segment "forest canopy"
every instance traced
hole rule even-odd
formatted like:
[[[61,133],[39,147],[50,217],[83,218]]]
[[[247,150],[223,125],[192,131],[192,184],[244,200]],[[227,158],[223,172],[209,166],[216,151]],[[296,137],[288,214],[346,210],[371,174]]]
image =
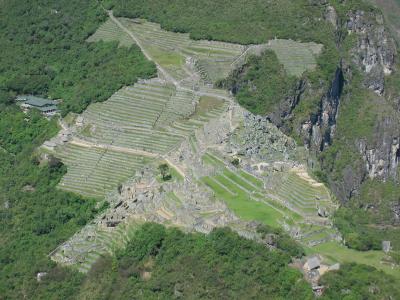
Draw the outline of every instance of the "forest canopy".
[[[118,43],[87,43],[86,39],[106,20],[107,14],[96,1],[63,1],[38,0],[34,1],[1,1],[0,18],[0,89],[13,92],[17,94],[31,94],[47,96],[53,99],[63,99],[62,108],[64,114],[70,111],[81,112],[92,102],[103,101],[110,97],[114,92],[124,85],[133,84],[139,78],[148,78],[156,75],[156,69],[153,63],[146,60],[139,47],[135,46],[128,48],[118,47]]]

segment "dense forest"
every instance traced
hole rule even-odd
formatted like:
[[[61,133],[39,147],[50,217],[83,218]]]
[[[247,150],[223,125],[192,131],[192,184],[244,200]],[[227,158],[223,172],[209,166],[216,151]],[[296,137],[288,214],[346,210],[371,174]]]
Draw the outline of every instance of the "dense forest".
[[[55,188],[67,168],[54,158],[44,159],[34,152],[37,147],[58,131],[56,120],[48,121],[36,112],[25,115],[12,103],[16,94],[25,93],[47,96],[54,99],[61,98],[63,113],[71,111],[80,112],[92,102],[105,100],[121,86],[134,83],[139,77],[144,78],[155,76],[155,66],[145,59],[138,47],[121,48],[115,43],[85,43],[86,40],[106,18],[106,14],[96,1],[58,1],[40,0],[36,1],[0,1],[0,210],[0,239],[2,246],[0,250],[0,299],[33,299],[37,292],[36,272],[52,270],[56,265],[49,260],[48,255],[55,247],[68,238],[97,214],[102,207],[96,207],[96,201],[61,191]],[[60,282],[56,288],[67,295],[71,285],[83,276],[65,269],[58,271],[57,276],[65,277],[65,282]]]
[[[0,97],[0,238],[2,246],[0,248],[0,299],[10,299],[33,298],[37,285],[35,276],[37,272],[49,270],[56,266],[49,260],[48,255],[60,242],[68,238],[82,226],[96,215],[100,210],[95,208],[96,201],[85,199],[73,194],[59,191],[56,186],[67,169],[56,159],[45,160],[35,154],[35,148],[55,133],[58,129],[54,120],[49,121],[35,111],[27,115],[23,114],[16,105],[10,104],[10,97],[4,92]],[[71,274],[66,270],[66,274]]]
[[[180,32],[189,32],[192,38],[219,40],[244,44],[264,43],[272,38],[284,38],[304,42],[312,41],[325,45],[317,60],[317,69],[306,72],[299,78],[307,87],[291,116],[281,129],[296,139],[300,145],[304,142],[298,130],[306,120],[315,118],[319,112],[321,100],[329,89],[337,69],[344,67],[340,64],[346,61],[347,72],[340,110],[336,124],[335,137],[330,146],[322,152],[311,153],[315,158],[314,174],[333,188],[348,174],[348,167],[358,171],[363,168],[364,163],[354,141],[362,139],[370,140],[374,138],[377,123],[398,104],[389,101],[395,101],[400,93],[400,78],[398,70],[384,80],[387,103],[377,99],[375,94],[363,85],[363,76],[354,64],[351,49],[358,44],[354,35],[348,35],[344,26],[347,14],[352,11],[359,10],[379,13],[379,9],[373,6],[367,1],[358,0],[344,1],[267,1],[253,0],[244,2],[239,0],[229,1],[187,1],[181,0],[169,1],[155,0],[137,1],[103,0],[104,5],[113,9],[116,15],[127,17],[141,17],[160,24],[164,29]],[[391,240],[395,246],[395,251],[400,246],[399,229],[392,217],[387,217],[389,212],[388,207],[396,200],[395,191],[399,190],[395,183],[375,180],[363,182],[359,194],[352,196],[351,201],[345,201],[335,216],[336,225],[342,231],[349,247],[359,250],[378,249],[383,239]],[[235,95],[239,103],[254,113],[267,114],[274,110],[281,100],[291,95],[296,87],[296,80],[287,75],[272,53],[267,52],[260,57],[250,57],[244,66],[234,71],[228,79],[220,82],[221,86],[230,88]],[[325,7],[329,4],[336,9],[338,20],[337,28],[324,21]],[[392,16],[388,16],[391,25],[395,25]],[[375,200],[374,210],[367,210]],[[386,13],[389,6],[383,6]]]
[[[103,101],[110,97],[116,90],[125,85],[134,83],[139,78],[146,78],[154,76],[156,72],[155,66],[150,62],[146,60],[137,45],[130,48],[118,47],[118,43],[85,43],[86,40],[108,16],[96,1],[61,1],[37,0],[35,1],[2,1],[0,13],[0,50],[2,54],[0,58],[0,89],[13,92],[17,94],[26,93],[47,96],[53,99],[63,99],[62,107],[64,115],[67,111],[82,112],[92,102]]]
[[[196,233],[186,234],[175,228],[166,228],[159,224],[146,223],[137,229],[132,239],[124,250],[120,250],[114,257],[108,255],[100,258],[85,277],[71,271],[58,267],[51,269],[46,277],[37,285],[36,296],[45,299],[172,299],[263,299],[268,295],[268,299],[314,299],[310,286],[304,281],[300,272],[288,266],[291,260],[289,253],[281,248],[269,252],[264,246],[241,237],[227,228],[216,229],[208,235]],[[370,267],[352,264],[344,264],[341,271],[329,273],[322,278],[322,283],[327,287],[323,299],[341,299],[345,294],[348,299],[395,299],[400,296],[395,280]]]
[[[274,110],[279,103],[279,100],[288,96],[295,88],[297,81],[297,77],[288,75],[283,66],[278,60],[276,53],[268,49],[260,56],[250,56],[245,64],[239,69],[235,70],[228,78],[217,83],[221,88],[225,88],[231,90],[234,94],[239,104],[252,112],[263,115]]]

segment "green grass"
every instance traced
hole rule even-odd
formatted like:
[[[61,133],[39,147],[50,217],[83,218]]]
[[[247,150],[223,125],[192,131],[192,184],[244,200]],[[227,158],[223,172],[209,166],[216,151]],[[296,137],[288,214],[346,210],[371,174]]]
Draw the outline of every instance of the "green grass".
[[[183,182],[184,178],[173,166],[169,165],[169,168],[172,178],[175,179],[180,182]]]
[[[210,177],[205,177],[201,180],[214,191],[217,197],[226,202],[228,206],[236,215],[245,220],[256,220],[273,227],[279,227],[279,221],[283,219],[282,214],[268,205],[256,201],[250,198],[250,195],[244,192],[240,189],[224,179],[223,177],[217,177],[221,184],[237,195],[235,196],[228,192],[218,184]]]
[[[212,97],[206,96],[202,96],[201,98],[200,96],[199,102],[196,107],[195,114],[200,115],[204,114],[212,110],[222,106],[224,102],[223,100]]]
[[[253,184],[261,189],[265,186],[264,185],[263,182],[259,179],[246,172],[242,170],[239,170],[239,172],[240,176],[241,176],[252,183]]]
[[[92,137],[91,128],[92,130],[92,125],[88,124],[89,125],[84,126],[82,130],[81,129],[80,134],[86,137]]]
[[[289,40],[279,39],[275,40],[270,40],[268,48],[275,52],[279,60],[284,66],[286,70],[290,75],[301,76],[304,71],[308,70],[314,70],[317,65],[316,59],[316,55],[320,53],[322,46],[314,43],[301,43]]]
[[[169,66],[174,66],[181,67],[185,62],[185,60],[183,56],[178,53],[170,51],[169,52],[155,46],[146,46],[146,48],[149,52],[152,58],[158,63],[162,66],[168,67]]]
[[[197,153],[198,149],[197,151],[197,143],[196,145],[197,141],[195,135],[193,135],[189,137],[189,143],[191,148],[193,152],[193,153]]]
[[[182,204],[182,200],[173,192],[168,192],[167,195],[168,198],[170,199],[179,206],[183,205]]]
[[[364,264],[372,266],[394,276],[398,279],[400,279],[400,269],[398,268],[393,269],[389,266],[381,263],[382,258],[386,255],[381,251],[367,251],[363,252],[350,249],[333,241],[319,245],[312,248],[306,248],[307,254],[320,253],[326,258],[328,259],[330,263],[339,262],[343,263],[346,262],[355,262],[360,264]]]
[[[87,39],[88,42],[97,42],[99,41],[110,42],[114,41],[119,43],[119,46],[123,46],[128,47],[133,46],[134,42],[130,36],[121,29],[110,19],[100,26],[94,34]]]
[[[202,160],[206,163],[216,167],[225,167],[225,164],[220,160],[216,158],[212,155],[208,153],[206,153],[202,158]]]

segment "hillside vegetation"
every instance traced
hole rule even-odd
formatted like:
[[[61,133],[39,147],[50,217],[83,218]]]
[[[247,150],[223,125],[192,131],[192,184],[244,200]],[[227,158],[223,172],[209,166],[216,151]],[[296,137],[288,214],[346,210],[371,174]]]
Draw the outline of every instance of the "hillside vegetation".
[[[74,194],[59,191],[56,186],[62,176],[66,172],[66,168],[58,160],[41,161],[34,153],[34,149],[55,133],[57,129],[54,121],[49,122],[36,112],[25,116],[18,108],[5,104],[9,100],[4,94],[0,99],[0,225],[2,229],[0,233],[1,246],[0,251],[0,299],[10,299],[33,298],[37,289],[36,273],[51,270],[56,266],[48,259],[48,254],[62,241],[68,238],[97,214],[100,210],[95,208],[95,201],[88,199],[84,199]],[[66,269],[61,272],[73,285],[75,279],[81,277],[77,274],[73,274]],[[69,290],[71,286],[66,283],[56,285],[60,292]]]
[[[276,54],[271,50],[267,50],[260,56],[251,56],[243,66],[239,70],[235,70],[227,79],[220,82],[219,85],[224,88],[231,89],[240,105],[253,112],[259,114],[265,114],[274,110],[281,100],[291,93],[297,81],[295,76],[288,75],[282,64],[278,60]]]
[[[114,91],[125,85],[134,83],[139,78],[150,78],[156,73],[155,67],[152,63],[146,60],[137,46],[132,46],[128,48],[118,48],[118,43],[85,43],[86,40],[106,18],[106,14],[96,1],[60,1],[38,0],[21,2],[9,1],[1,2],[0,17],[0,50],[2,54],[0,58],[0,89],[11,91],[18,94],[25,93],[43,95],[54,99],[63,98],[62,108],[64,113],[69,111],[82,112],[92,102],[103,101],[110,97]]]
[[[160,23],[164,29],[177,32],[189,32],[192,39],[205,39],[225,41],[243,44],[260,44],[276,37],[283,39],[292,39],[300,41],[306,41],[321,42],[326,40],[325,34],[331,29],[324,22],[318,19],[321,15],[320,7],[307,0],[291,1],[287,0],[279,1],[272,1],[252,0],[244,2],[239,0],[227,1],[214,1],[210,0],[194,1],[177,0],[168,2],[160,0],[144,0],[134,1],[104,0],[104,4],[113,9],[116,15],[131,18],[142,17],[154,22]]]
[[[108,206],[90,196],[97,187],[79,177],[83,171],[91,173],[94,164],[99,163],[98,152],[83,157],[80,147],[67,149],[59,155],[66,161],[78,158],[77,168],[62,180],[68,169],[58,158],[39,154],[35,149],[59,131],[56,119],[48,120],[34,111],[24,115],[12,101],[16,94],[31,93],[61,99],[63,113],[84,111],[91,102],[104,101],[112,95],[121,106],[97,103],[85,112],[97,129],[84,128],[80,134],[108,139],[108,143],[141,143],[144,150],[154,147],[160,155],[174,142],[163,132],[156,132],[158,138],[129,127],[131,117],[152,129],[157,122],[160,128],[168,128],[169,119],[178,120],[176,109],[187,97],[184,91],[174,94],[173,106],[161,105],[169,115],[165,120],[145,101],[156,97],[162,105],[164,98],[137,83],[135,87],[142,91],[142,97],[135,99],[140,109],[125,109],[130,87],[139,78],[150,78],[156,74],[155,65],[145,59],[139,48],[120,33],[116,41],[108,36],[110,26],[103,26],[100,37],[92,34],[106,19],[106,14],[97,1],[60,0],[0,1],[0,215],[0,299],[200,299],[313,299],[312,291],[299,271],[289,266],[293,258],[303,256],[304,250],[280,230],[267,227],[259,228],[262,233],[276,235],[276,250],[244,238],[226,228],[213,230],[210,234],[184,233],[177,229],[149,223],[139,227],[127,245],[114,256],[103,255],[85,276],[71,269],[58,266],[50,260],[49,254]],[[230,76],[222,85],[233,87],[241,104],[254,112],[264,114],[279,106],[279,98],[292,96],[298,80],[307,82],[309,90],[294,110],[294,117],[281,128],[302,142],[296,126],[310,116],[315,117],[319,110],[320,99],[336,74],[341,58],[348,58],[347,50],[356,41],[344,38],[324,19],[320,1],[283,1],[241,0],[221,1],[105,0],[104,5],[115,10],[116,16],[141,17],[161,24],[164,29],[189,33],[194,39],[213,39],[245,44],[265,42],[276,37],[323,44],[324,48],[317,58],[317,66],[298,77],[290,75],[273,52],[267,51],[258,57],[250,56],[243,68]],[[353,142],[357,138],[371,138],[375,120],[386,112],[387,102],[381,104],[363,87],[356,71],[347,76],[346,99],[343,103],[344,112],[338,120],[336,138],[325,153],[314,153],[322,169],[315,173],[329,184],[343,180],[345,167],[362,167],[362,160]],[[398,185],[392,182],[366,181],[356,196],[336,214],[335,221],[350,247],[360,250],[378,249],[382,239],[391,239],[395,248],[399,247],[397,223],[390,217],[390,205],[398,199]],[[323,299],[398,299],[400,295],[394,278],[371,267],[355,264],[342,264],[341,270],[324,275],[321,282],[327,288]],[[107,174],[96,172],[94,177],[101,188],[96,196],[100,199],[111,189],[130,176],[138,165],[130,156],[105,157],[104,165],[112,171]],[[173,124],[182,136],[193,138],[192,132],[202,122],[184,119]],[[331,1],[341,16],[351,9],[368,8],[360,1]],[[116,130],[102,119],[107,114],[128,128],[125,132]],[[396,74],[388,81],[391,93],[396,94],[398,78]],[[166,57],[166,65],[182,64],[180,57]],[[196,111],[198,119],[206,122],[208,116]],[[126,120],[114,112],[120,108],[125,112]],[[80,196],[67,190],[77,192],[76,183],[81,185]],[[48,273],[40,280],[36,279],[39,271]],[[145,124],[154,112],[156,121]],[[218,105],[214,110],[225,110],[224,105]],[[64,191],[57,188],[61,182],[66,187]]]

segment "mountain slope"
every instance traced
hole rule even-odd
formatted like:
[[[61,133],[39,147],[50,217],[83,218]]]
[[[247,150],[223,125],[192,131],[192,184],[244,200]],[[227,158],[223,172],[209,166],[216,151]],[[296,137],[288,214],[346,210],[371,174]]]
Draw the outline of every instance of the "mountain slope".
[[[244,43],[264,42],[272,38],[290,38],[302,41],[312,41],[321,43],[325,46],[317,59],[317,70],[305,72],[298,80],[298,84],[286,86],[289,92],[274,95],[274,90],[279,86],[272,80],[261,81],[263,68],[255,65],[257,60],[248,61],[248,67],[236,72],[237,79],[231,80],[231,88],[242,103],[254,103],[247,107],[255,112],[263,112],[286,133],[294,137],[301,144],[305,144],[310,151],[309,167],[322,179],[327,182],[343,204],[361,202],[363,207],[374,205],[374,210],[363,211],[367,215],[375,215],[369,219],[372,224],[395,225],[383,231],[375,228],[372,235],[381,235],[379,240],[395,235],[397,228],[396,204],[390,196],[384,192],[393,181],[397,187],[400,132],[398,107],[399,103],[399,72],[396,43],[385,26],[381,12],[364,1],[304,1],[267,3],[255,0],[243,6],[239,1],[211,3],[204,1],[184,5],[178,0],[171,3],[153,0],[145,3],[130,1],[106,1],[118,15],[133,17],[144,17],[161,23],[163,27],[171,30],[189,32],[193,38],[219,39]],[[382,187],[379,201],[374,201],[362,196],[370,185],[370,181]],[[271,93],[274,97],[275,104],[266,106],[266,97],[254,97],[259,90],[264,95]],[[253,78],[243,75],[255,66]],[[196,10],[196,19],[188,17]],[[358,225],[353,224],[353,231],[359,231]],[[271,16],[261,20],[260,15]],[[211,6],[213,13],[206,13]],[[311,32],[308,26],[314,26]]]

